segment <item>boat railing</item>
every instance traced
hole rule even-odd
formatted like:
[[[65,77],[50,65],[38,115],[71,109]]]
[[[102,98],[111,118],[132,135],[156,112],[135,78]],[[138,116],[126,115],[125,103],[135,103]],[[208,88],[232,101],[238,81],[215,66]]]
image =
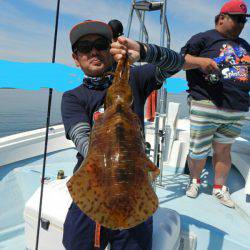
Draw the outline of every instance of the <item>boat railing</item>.
[[[26,159],[37,156],[42,155],[44,146],[45,132],[46,128],[41,128],[43,129],[38,129],[30,131],[20,133],[0,138],[0,167],[9,164]],[[64,125],[58,125],[49,127],[48,142],[48,152],[54,152],[56,151],[74,147],[74,145],[71,141],[66,139],[65,136]]]

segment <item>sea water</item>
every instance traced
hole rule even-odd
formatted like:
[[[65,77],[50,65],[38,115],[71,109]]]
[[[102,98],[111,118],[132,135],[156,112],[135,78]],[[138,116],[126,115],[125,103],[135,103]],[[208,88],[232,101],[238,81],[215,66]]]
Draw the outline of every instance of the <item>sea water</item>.
[[[2,137],[22,132],[40,128],[44,128],[46,126],[48,103],[49,89],[41,89],[36,91],[16,89],[0,89],[0,137]],[[62,92],[54,91],[53,90],[50,124],[53,125],[62,123],[61,114],[61,104]],[[173,102],[177,102],[181,104],[180,111],[180,118],[188,118],[187,94],[184,92],[180,92],[182,93],[176,94],[168,93],[167,100]],[[250,140],[250,121],[246,121],[242,133],[243,137]],[[250,112],[249,115],[250,118]]]

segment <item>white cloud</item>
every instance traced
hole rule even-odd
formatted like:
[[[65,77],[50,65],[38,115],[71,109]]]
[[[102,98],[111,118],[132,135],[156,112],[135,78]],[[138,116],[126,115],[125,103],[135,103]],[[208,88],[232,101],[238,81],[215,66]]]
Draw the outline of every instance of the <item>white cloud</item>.
[[[0,28],[1,26],[0,35],[1,59],[16,61],[49,61],[49,55],[52,53],[47,49],[51,46],[53,39],[53,27],[38,21],[27,16],[23,13],[14,5],[12,5],[6,1],[1,1],[0,16]]]
[[[107,22],[112,19],[119,19],[124,25],[124,29],[126,29],[130,7],[130,3],[126,1],[112,0],[107,1],[99,0],[86,1],[78,0],[72,1],[65,0],[61,1],[60,14],[59,25],[57,59],[61,62],[68,64],[71,64],[72,60],[70,54],[68,36],[69,32],[71,28],[74,24],[83,20],[90,19],[95,19],[102,20]],[[155,19],[151,19],[148,28],[151,37],[150,41],[155,43],[159,43],[159,35],[160,31],[159,24]],[[41,1],[35,0],[28,0],[28,2],[41,8],[55,12],[56,4],[51,4],[51,0],[45,0]],[[138,20],[135,14],[134,15],[131,32],[131,37],[135,39],[139,39],[139,25]],[[73,17],[71,22],[68,21],[70,17]],[[110,7],[114,5],[114,8]],[[67,51],[68,55],[65,55]]]
[[[0,25],[1,29],[0,34],[1,38],[0,42],[0,46],[3,51],[1,54],[1,59],[20,61],[51,61],[54,31],[54,21],[49,24],[40,21],[33,16],[26,16],[18,6],[23,2],[30,5],[31,9],[35,7],[50,15],[50,19],[54,20],[57,1],[45,0],[19,0],[19,4],[13,5],[4,0],[0,0],[1,5],[0,12]],[[128,19],[131,1],[119,0],[87,0],[89,1],[77,0],[72,1],[66,0],[61,0],[61,2],[56,60],[59,62],[72,65],[70,46],[68,38],[69,31],[74,24],[83,20],[90,19],[97,19],[107,21],[115,18],[121,20],[126,28]],[[198,32],[213,28],[214,25],[213,20],[222,4],[222,1],[205,0],[192,0],[192,2],[185,0],[168,1],[167,10],[171,33],[171,48],[178,51],[192,35]],[[159,43],[160,39],[160,31],[159,14],[153,13],[146,13],[146,24],[150,37],[150,42]],[[134,39],[138,39],[139,33],[139,26],[136,15],[134,15],[134,21],[132,27],[131,34]],[[250,36],[249,27],[248,23],[242,35],[249,41]]]
[[[47,33],[51,32],[51,28],[46,25],[31,18],[25,15],[14,5],[11,4],[6,1],[2,1],[1,3],[0,16],[0,24],[7,28],[9,30],[13,32],[17,31],[22,32],[32,32],[34,36],[42,36]]]
[[[168,11],[178,17],[185,22],[190,23],[199,23],[206,24],[210,21],[211,17],[214,17],[219,11],[219,5],[218,1],[214,1],[208,0],[209,1],[199,0],[194,0],[190,1],[182,0],[176,0],[174,1],[168,1]]]
[[[219,12],[223,4],[226,0],[221,1],[207,0],[194,0],[190,1],[184,0],[175,0],[173,1],[168,1],[167,9],[169,14],[169,20],[172,38],[172,47],[177,50],[184,45],[187,40],[193,35],[199,32],[205,31],[214,28],[214,18]],[[242,37],[249,41],[250,39],[249,24],[247,24],[242,34]]]
[[[119,17],[123,21],[127,20],[127,11],[124,11],[124,9],[128,9],[129,4],[125,1],[121,1],[117,0],[116,1],[110,0],[106,1],[100,0],[85,1],[79,0],[70,1],[66,0],[62,0],[60,10],[61,14],[66,15],[71,15],[80,20],[92,19],[96,17],[97,19],[107,21],[115,17],[118,19]],[[40,7],[48,10],[55,11],[57,5],[51,4],[51,0],[45,0],[41,1],[37,0],[26,0],[29,2]]]

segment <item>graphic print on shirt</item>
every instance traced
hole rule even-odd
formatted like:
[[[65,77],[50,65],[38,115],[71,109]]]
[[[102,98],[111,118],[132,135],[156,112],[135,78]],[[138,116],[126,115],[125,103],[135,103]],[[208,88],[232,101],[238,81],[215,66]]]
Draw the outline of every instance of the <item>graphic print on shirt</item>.
[[[243,82],[249,82],[249,74],[248,70],[250,61],[250,55],[248,55],[246,50],[242,47],[241,46],[235,47],[232,46],[228,44],[224,44],[222,49],[220,51],[219,57],[215,58],[214,59],[214,60],[222,70],[222,76],[224,80],[233,80]]]

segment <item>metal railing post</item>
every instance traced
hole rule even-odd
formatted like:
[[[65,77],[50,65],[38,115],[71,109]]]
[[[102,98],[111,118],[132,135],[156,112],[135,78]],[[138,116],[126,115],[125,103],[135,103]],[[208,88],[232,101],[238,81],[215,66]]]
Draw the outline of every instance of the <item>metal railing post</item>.
[[[167,0],[159,1],[139,1],[133,0],[129,17],[128,24],[128,29],[127,36],[129,37],[131,25],[133,17],[133,13],[135,9],[135,11],[139,20],[140,26],[140,30],[139,41],[143,42],[145,38],[145,43],[148,43],[149,37],[147,30],[145,26],[145,11],[160,11],[160,19],[161,29],[160,42],[160,46],[165,46],[165,35],[167,39],[167,47],[170,48],[170,33],[166,15],[167,4]],[[156,109],[155,124],[154,152],[153,159],[154,163],[160,168],[161,172],[159,180],[159,184],[162,185],[163,161],[166,157],[165,157],[167,153],[166,134],[165,128],[166,118],[167,93],[163,86],[158,92],[157,105]]]

